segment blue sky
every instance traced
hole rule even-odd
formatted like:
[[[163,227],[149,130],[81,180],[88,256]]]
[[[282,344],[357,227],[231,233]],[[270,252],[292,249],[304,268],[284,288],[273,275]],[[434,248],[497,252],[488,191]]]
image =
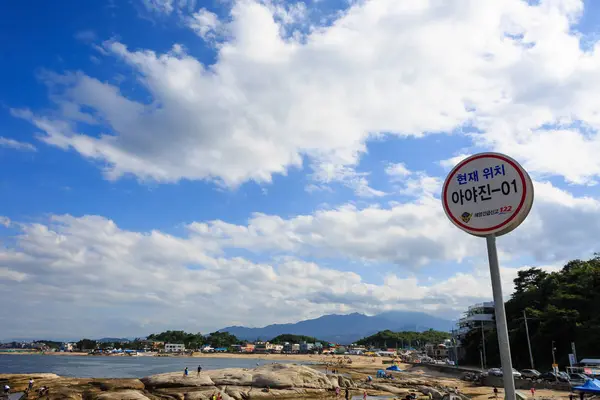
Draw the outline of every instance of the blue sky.
[[[7,337],[38,335],[140,335],[162,329],[208,330],[235,324],[255,326],[299,320],[327,313],[375,313],[391,309],[419,310],[454,320],[468,305],[491,297],[483,242],[458,231],[446,220],[438,197],[447,171],[464,156],[481,151],[503,151],[523,163],[535,181],[536,201],[530,218],[516,231],[499,240],[506,296],[518,269],[534,265],[553,271],[569,259],[590,257],[597,249],[593,239],[600,227],[598,110],[597,91],[600,57],[596,48],[600,5],[579,0],[415,2],[372,0],[366,2],[255,0],[208,1],[180,0],[11,2],[0,16],[1,55],[0,74],[0,186],[4,199],[0,213],[0,288],[19,295],[12,308],[20,315]],[[51,315],[63,324],[59,330],[47,326]],[[338,300],[327,305],[318,300],[325,293]],[[200,303],[203,309],[191,317],[187,310]],[[70,316],[59,316],[67,306]]]

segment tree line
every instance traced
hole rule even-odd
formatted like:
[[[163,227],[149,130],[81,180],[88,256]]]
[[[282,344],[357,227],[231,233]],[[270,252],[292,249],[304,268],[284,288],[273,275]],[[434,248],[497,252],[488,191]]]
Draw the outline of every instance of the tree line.
[[[587,261],[575,260],[568,262],[560,271],[549,273],[537,268],[531,268],[519,271],[515,282],[515,291],[509,301],[505,303],[513,365],[517,368],[531,368],[526,332],[524,311],[527,318],[535,369],[549,370],[553,361],[553,348],[555,358],[560,367],[569,365],[568,354],[572,352],[570,343],[575,343],[578,360],[587,357],[598,356],[598,345],[600,341],[600,253]],[[470,332],[463,342],[466,352],[466,363],[480,365],[480,352],[482,348],[482,334],[480,330]],[[497,338],[495,329],[491,329],[485,333],[485,347],[488,366],[500,366]]]
[[[277,344],[284,344],[286,343],[299,344],[304,342],[309,343],[321,343],[326,346],[329,342],[325,340],[321,340],[314,337],[302,335],[287,334],[283,334],[277,336],[269,341],[270,343]]]
[[[426,331],[420,332],[407,331],[395,332],[388,330],[381,331],[373,335],[363,338],[356,343],[359,345],[370,346],[380,348],[394,348],[413,347],[417,348],[422,347],[427,343],[436,344],[442,343],[446,339],[450,339],[450,334],[446,332],[442,332],[431,329]]]
[[[148,346],[148,340],[170,343],[184,344],[187,349],[198,349],[206,345],[216,348],[228,348],[236,344],[245,344],[249,341],[242,340],[227,332],[215,332],[205,335],[198,333],[188,333],[182,330],[176,331],[169,330],[164,332],[152,334],[145,339],[136,339],[130,342],[99,342],[88,339],[82,339],[76,343],[76,348],[80,350],[86,350],[114,348],[141,350]],[[382,348],[386,347],[423,346],[427,343],[440,343],[451,336],[447,333],[431,330],[420,332],[394,332],[386,330],[359,340],[356,344]],[[330,343],[326,340],[322,340],[311,336],[290,334],[283,334],[270,339],[270,343],[278,344],[291,343],[295,344],[306,343],[321,343],[326,347]]]

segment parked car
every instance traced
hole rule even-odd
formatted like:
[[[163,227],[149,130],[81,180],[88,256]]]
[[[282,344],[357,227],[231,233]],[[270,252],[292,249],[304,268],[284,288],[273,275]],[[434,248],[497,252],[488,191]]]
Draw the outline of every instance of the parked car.
[[[488,370],[488,375],[495,376],[503,376],[503,372],[502,369],[498,368],[492,368]],[[521,379],[522,377],[521,373],[515,369],[513,367],[513,377],[517,379]]]
[[[564,371],[560,371],[559,370],[558,375],[560,379],[561,377],[566,381],[570,381],[569,375],[565,372]]]
[[[541,374],[540,372],[534,369],[525,369],[521,371],[521,374],[523,378],[532,379],[534,380],[539,378]]]
[[[513,377],[516,379],[522,379],[522,374],[517,370],[513,368]]]
[[[571,383],[572,386],[577,386],[585,384],[586,381],[591,379],[586,375],[581,373],[572,373],[570,374],[569,375],[569,379]]]
[[[552,371],[551,371],[541,374],[540,379],[550,382],[558,381],[561,382],[569,382],[569,380],[568,376],[564,376],[567,374],[562,373],[556,374]]]

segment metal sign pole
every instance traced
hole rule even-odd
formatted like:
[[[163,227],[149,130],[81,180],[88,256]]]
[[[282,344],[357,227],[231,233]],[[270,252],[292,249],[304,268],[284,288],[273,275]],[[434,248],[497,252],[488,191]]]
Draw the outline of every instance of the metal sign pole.
[[[502,366],[504,387],[505,391],[505,398],[508,400],[516,400],[515,385],[512,367],[510,347],[508,333],[506,317],[502,292],[502,287],[496,245],[496,239],[495,235],[488,235],[486,237],[491,279],[493,294],[495,311],[495,315],[501,362]]]

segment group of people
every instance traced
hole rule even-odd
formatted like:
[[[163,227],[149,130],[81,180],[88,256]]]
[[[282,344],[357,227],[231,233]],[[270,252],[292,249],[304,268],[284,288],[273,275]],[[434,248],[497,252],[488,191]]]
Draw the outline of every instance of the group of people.
[[[42,386],[37,390],[39,397],[49,394],[49,388],[46,386]],[[30,378],[28,382],[28,386],[25,392],[28,393],[32,392],[34,386],[34,382],[33,378]],[[11,387],[7,384],[5,384],[3,390],[4,394],[10,394],[11,390]]]
[[[197,370],[197,375],[199,376],[202,371],[202,366],[200,365],[198,365]],[[188,376],[189,374],[189,372],[188,367],[185,367],[184,372],[184,376]]]
[[[334,374],[340,373],[338,372],[340,371],[336,368],[331,368],[331,373]],[[329,366],[326,366],[325,369],[325,370],[326,375],[329,371]]]

